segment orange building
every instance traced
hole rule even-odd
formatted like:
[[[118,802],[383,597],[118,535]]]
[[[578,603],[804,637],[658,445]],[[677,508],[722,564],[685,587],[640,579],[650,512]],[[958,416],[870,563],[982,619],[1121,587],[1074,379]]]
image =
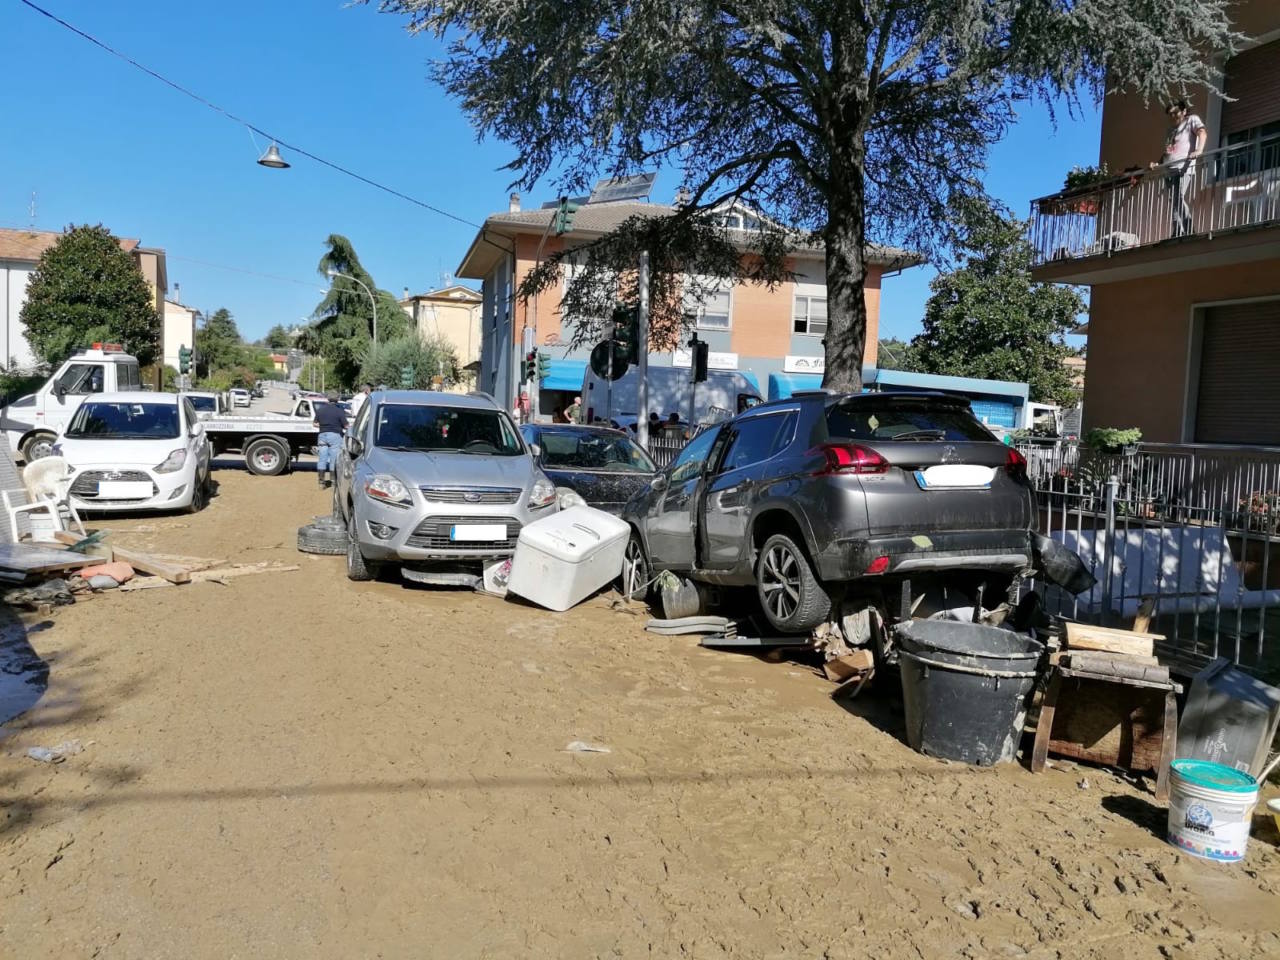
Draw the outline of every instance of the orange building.
[[[1109,96],[1104,103],[1100,155],[1112,179],[1040,199],[1033,203],[1032,237],[1039,259],[1033,275],[1039,280],[1091,285],[1083,427],[1140,427],[1145,440],[1157,442],[1280,445],[1280,4],[1274,0],[1243,0],[1232,7],[1235,27],[1252,39],[1235,57],[1218,57],[1226,99],[1207,90],[1192,91],[1188,97],[1207,134],[1203,152],[1192,161],[1148,169],[1149,163],[1161,160],[1170,123],[1161,104],[1146,105],[1135,95]]]
[[[586,203],[576,212],[572,230],[561,237],[547,231],[554,209],[521,210],[518,195],[513,194],[508,211],[489,216],[457,268],[457,277],[482,280],[480,387],[510,408],[519,389],[523,330],[533,330],[538,348],[550,352],[557,379],[567,394],[577,389],[567,384],[581,383],[589,348],[569,348],[570,332],[561,326],[560,290],[548,291],[526,304],[515,299],[514,290],[541,257],[576,246],[611,231],[629,217],[670,215],[674,207],[635,201]],[[740,371],[765,394],[770,374],[822,372],[826,324],[825,254],[821,247],[798,246],[787,264],[795,278],[772,289],[750,284],[729,284],[693,310],[698,337],[709,343],[711,368]],[[923,262],[919,256],[902,250],[873,245],[868,251],[866,290],[868,321],[865,366],[875,366],[883,276]],[[649,363],[655,366],[689,366],[688,352],[652,342]],[[742,230],[751,214],[737,209],[726,212],[726,228]],[[550,416],[552,399],[543,397],[541,416]]]

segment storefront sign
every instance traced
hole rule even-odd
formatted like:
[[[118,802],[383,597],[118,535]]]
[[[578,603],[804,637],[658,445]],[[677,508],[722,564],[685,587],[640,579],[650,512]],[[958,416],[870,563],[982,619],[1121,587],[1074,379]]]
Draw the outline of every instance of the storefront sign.
[[[783,371],[791,373],[823,373],[825,369],[825,358],[821,356],[809,356],[787,355],[784,359]]]
[[[739,367],[739,355],[731,352],[708,352],[708,369],[736,371]],[[690,368],[692,364],[692,352],[682,349],[678,349],[673,352],[672,366],[682,368]]]

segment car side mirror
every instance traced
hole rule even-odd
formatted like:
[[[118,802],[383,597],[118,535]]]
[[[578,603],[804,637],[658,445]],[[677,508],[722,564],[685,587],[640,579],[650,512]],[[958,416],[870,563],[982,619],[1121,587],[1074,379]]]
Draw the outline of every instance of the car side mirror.
[[[363,447],[361,440],[355,437],[348,436],[345,441],[346,451],[351,458],[356,458],[362,453]]]
[[[529,447],[531,455],[536,458],[542,456],[542,449],[540,445],[536,443],[530,443]]]
[[[67,394],[67,390],[64,384],[58,383],[54,389],[55,396],[60,403],[65,402],[65,397]]]
[[[203,435],[205,431],[205,425],[201,422],[196,422],[191,427],[190,432],[191,436],[196,437]]]
[[[655,491],[661,491],[667,487],[668,480],[666,474],[658,474],[653,479],[651,483],[651,488]]]

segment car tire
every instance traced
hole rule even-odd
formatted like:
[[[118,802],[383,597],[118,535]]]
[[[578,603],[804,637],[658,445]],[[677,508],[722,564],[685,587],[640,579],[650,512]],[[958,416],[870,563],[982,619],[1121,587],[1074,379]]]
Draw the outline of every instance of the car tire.
[[[45,433],[35,433],[21,445],[21,451],[25,460],[28,464],[34,461],[51,455],[56,438],[53,434]]]
[[[366,560],[360,551],[358,539],[356,535],[356,518],[353,509],[348,520],[347,536],[346,565],[348,579],[354,581],[368,581],[376,579],[378,572],[377,565]]]
[[[289,452],[280,441],[269,437],[261,437],[251,441],[244,449],[244,458],[249,472],[262,476],[274,476],[283,472],[288,464]]]
[[[341,556],[347,552],[348,539],[346,530],[340,526],[332,525],[309,524],[298,528],[297,541],[297,548],[300,552],[321,555]]]
[[[625,549],[622,573],[619,579],[619,592],[632,601],[643,602],[648,598],[652,574],[640,535],[636,530],[632,529],[629,541]]]
[[[197,476],[194,481],[191,500],[186,508],[185,512],[189,514],[197,514],[201,512],[207,504],[208,481]]]
[[[788,534],[775,534],[768,538],[759,553],[756,570],[757,595],[766,618],[774,628],[784,633],[799,633],[807,631],[826,621],[831,612],[831,598],[815,575],[803,549]]]

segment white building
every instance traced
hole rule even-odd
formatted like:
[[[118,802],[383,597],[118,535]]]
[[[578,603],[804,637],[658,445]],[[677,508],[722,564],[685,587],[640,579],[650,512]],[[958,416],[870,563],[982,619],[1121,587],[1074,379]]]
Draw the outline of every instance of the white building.
[[[181,347],[194,348],[196,324],[195,319],[197,311],[173,300],[166,299],[164,303],[164,321],[162,335],[163,364],[179,370],[179,351]]]

